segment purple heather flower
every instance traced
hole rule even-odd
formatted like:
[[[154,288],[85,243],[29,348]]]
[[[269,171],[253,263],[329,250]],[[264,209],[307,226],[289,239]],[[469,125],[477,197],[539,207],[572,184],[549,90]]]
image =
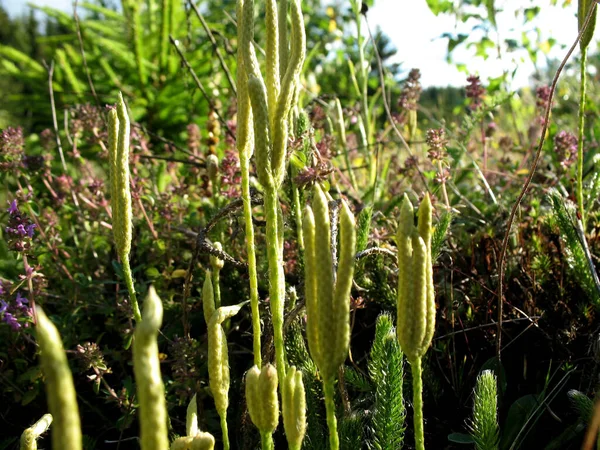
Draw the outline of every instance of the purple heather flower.
[[[17,293],[16,302],[18,307],[21,308],[28,308],[23,304],[27,303],[27,304],[29,303],[27,298],[23,297],[20,292]]]
[[[427,131],[426,138],[427,145],[429,146],[428,154],[429,158],[433,161],[443,160],[446,155],[445,149],[447,142],[445,138],[445,132],[443,128],[438,129],[430,129]]]
[[[486,91],[484,87],[481,84],[480,77],[475,75],[469,75],[467,79],[468,83],[469,83],[466,88],[466,97],[471,99],[470,108],[472,110],[477,110],[483,103],[483,97]]]
[[[8,307],[8,303],[3,300],[0,300],[0,313],[5,313]]]
[[[34,231],[37,226],[36,224],[30,224],[26,226],[26,232],[28,236],[28,237],[33,238],[34,234]]]
[[[13,314],[6,312],[8,313],[5,313],[3,318],[2,320],[6,323],[15,331],[19,330],[21,327],[21,325]]]
[[[28,233],[28,232],[23,224],[19,224],[16,229],[16,233],[22,236],[26,236]]]
[[[7,211],[9,214],[13,215],[19,212],[16,199],[14,199],[10,204],[10,205]]]
[[[566,168],[573,164],[576,159],[578,140],[576,136],[569,132],[563,130],[556,134],[554,144],[554,150],[557,154],[561,166]]]

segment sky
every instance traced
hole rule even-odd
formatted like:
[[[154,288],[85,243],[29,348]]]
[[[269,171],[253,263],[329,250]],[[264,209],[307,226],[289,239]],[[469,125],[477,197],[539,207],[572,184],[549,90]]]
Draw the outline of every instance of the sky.
[[[469,33],[474,22],[456,25],[452,17],[443,15],[435,16],[429,9],[425,0],[375,0],[374,5],[368,12],[368,17],[371,27],[380,27],[383,32],[388,35],[398,51],[392,62],[402,62],[402,68],[407,71],[413,68],[420,68],[422,75],[421,81],[424,86],[463,86],[467,76],[446,60],[447,39],[440,37],[445,32],[458,33]],[[469,72],[479,74],[483,80],[502,75],[504,70],[512,71],[517,68],[512,87],[517,88],[528,85],[534,67],[525,53],[504,54],[501,60],[494,54],[486,60],[474,56],[475,50],[462,45],[454,51],[453,58],[454,62],[466,64]],[[577,35],[576,1],[560,0],[571,4],[565,8],[558,6],[550,6],[551,0],[538,0],[534,3],[543,8],[534,23],[542,29],[541,41],[551,36],[558,44],[550,52],[548,56],[561,59]],[[535,25],[524,25],[522,19],[515,19],[514,11],[519,8],[533,6],[533,0],[495,0],[496,16],[500,40],[512,38],[520,40],[523,31],[530,31],[529,37],[535,39],[533,29]],[[1,4],[13,15],[27,11],[26,0],[0,0]],[[72,8],[72,0],[31,0],[38,5],[48,5],[71,12]],[[492,39],[496,40],[496,36],[492,34]]]

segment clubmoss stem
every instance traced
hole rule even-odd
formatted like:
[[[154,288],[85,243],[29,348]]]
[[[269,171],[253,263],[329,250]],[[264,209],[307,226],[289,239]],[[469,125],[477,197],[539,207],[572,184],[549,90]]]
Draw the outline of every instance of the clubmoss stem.
[[[325,397],[326,413],[329,434],[330,450],[339,450],[339,439],[337,429],[337,422],[335,414],[334,387],[335,378],[330,378],[332,379],[323,380],[324,393]]]
[[[230,449],[230,445],[228,433],[228,427],[227,420],[226,416],[222,416],[220,421],[221,423],[221,428],[223,436],[223,446],[224,450],[228,450]]]
[[[284,379],[286,371],[283,332],[284,285],[285,283],[281,258],[279,248],[278,221],[278,197],[276,188],[265,186],[264,203],[266,220],[267,236],[267,255],[268,259],[270,287],[269,292],[272,318],[274,330],[274,343],[275,349],[277,370],[279,379]]]
[[[261,431],[261,440],[262,450],[274,450],[274,445],[273,438],[271,433],[262,433]]]
[[[259,305],[258,283],[253,225],[252,218],[252,208],[250,196],[249,171],[249,161],[246,154],[240,152],[240,165],[242,177],[242,195],[244,206],[244,215],[246,239],[246,244],[250,289],[250,296],[252,316],[254,364],[258,367],[262,367],[261,350],[261,331]]]
[[[423,414],[423,409],[422,392],[423,388],[422,381],[422,365],[421,358],[418,358],[411,363],[413,390],[413,408],[414,428],[415,450],[425,450],[424,439]]]

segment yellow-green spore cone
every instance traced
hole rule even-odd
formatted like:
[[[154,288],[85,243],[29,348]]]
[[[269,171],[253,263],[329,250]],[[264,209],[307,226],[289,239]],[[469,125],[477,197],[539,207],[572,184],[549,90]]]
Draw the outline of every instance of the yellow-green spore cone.
[[[186,432],[187,436],[196,436],[199,432],[198,420],[197,403],[197,396],[195,393],[188,405],[186,412]]]
[[[257,366],[253,366],[248,372],[246,376],[246,400],[251,419],[260,432],[270,434],[274,432],[277,427],[279,419],[279,406],[277,393],[278,381],[277,370],[270,364],[266,364],[260,371]]]
[[[208,322],[208,347],[209,353],[208,358],[209,384],[215,403],[216,409],[220,417],[223,436],[223,444],[225,450],[229,449],[229,444],[227,420],[227,410],[229,403],[228,394],[230,383],[230,377],[226,336],[221,325],[224,321],[232,317],[239,312],[241,306],[235,304],[234,306],[222,307],[216,309]]]
[[[214,437],[210,434],[205,432],[201,432],[193,439],[191,450],[213,450],[215,445]]]
[[[49,429],[53,419],[51,414],[45,414],[33,425],[24,431],[21,436],[20,443],[20,450],[38,450],[37,439]]]
[[[169,442],[167,432],[167,413],[164,387],[161,375],[157,336],[162,323],[163,311],[162,302],[151,285],[144,303],[143,320],[136,326],[133,345],[134,369],[136,384],[137,397],[139,404],[140,440],[142,450],[165,450],[169,448]]]
[[[52,445],[54,449],[82,450],[82,439],[79,413],[73,380],[61,339],[57,329],[38,305],[36,311],[38,321],[36,327],[37,341],[40,348],[40,357],[42,369],[44,375],[49,409],[53,418]]]
[[[286,373],[286,377],[283,383],[282,396],[282,413],[285,432],[286,437],[290,450],[300,450],[306,431],[306,408],[305,391],[302,377],[302,373],[293,366],[291,366]]]
[[[125,103],[122,94],[119,94],[116,111],[119,123],[118,134],[118,140],[116,161],[117,198],[112,200],[118,202],[118,223],[115,231],[119,236],[117,243],[119,255],[123,260],[128,259],[131,247],[132,233],[132,211],[130,187],[129,154],[130,128],[130,123]]]

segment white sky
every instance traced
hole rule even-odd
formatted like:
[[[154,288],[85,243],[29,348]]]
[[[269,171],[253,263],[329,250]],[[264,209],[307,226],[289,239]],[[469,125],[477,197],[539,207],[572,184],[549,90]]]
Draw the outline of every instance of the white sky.
[[[455,27],[454,20],[450,17],[442,15],[435,17],[428,7],[425,0],[375,0],[375,5],[368,12],[369,23],[372,27],[379,26],[389,37],[399,51],[393,61],[403,63],[402,68],[407,71],[414,67],[421,69],[422,76],[421,81],[424,86],[444,86],[448,85],[461,86],[465,84],[466,74],[459,72],[453,65],[446,62],[447,39],[438,37],[443,33],[469,33],[473,23],[469,22]],[[561,45],[555,45],[549,56],[562,59],[567,49],[560,46],[570,46],[577,34],[576,1],[572,1],[567,8],[550,6],[550,0],[533,1],[529,0],[495,0],[495,6],[498,11],[496,16],[501,40],[513,38],[520,42],[522,32],[529,31],[529,39],[536,39],[533,29],[536,24],[542,29],[541,41],[551,36]],[[511,71],[518,67],[513,87],[520,87],[528,84],[529,77],[533,71],[533,66],[525,53],[505,54],[503,60],[498,60],[495,54],[486,60],[474,56],[475,48],[467,49],[463,43],[453,54],[453,61],[466,64],[470,73],[478,73],[484,81],[489,77],[496,77],[502,75],[503,70]],[[542,9],[534,24],[524,25],[522,19],[515,19],[514,12],[517,8],[530,7],[538,4]],[[13,15],[26,11],[26,0],[0,0],[1,4]],[[68,11],[72,10],[72,0],[33,0],[34,4],[51,6]],[[540,54],[539,65],[544,66],[544,58]],[[492,34],[491,38],[495,41],[496,37]]]

